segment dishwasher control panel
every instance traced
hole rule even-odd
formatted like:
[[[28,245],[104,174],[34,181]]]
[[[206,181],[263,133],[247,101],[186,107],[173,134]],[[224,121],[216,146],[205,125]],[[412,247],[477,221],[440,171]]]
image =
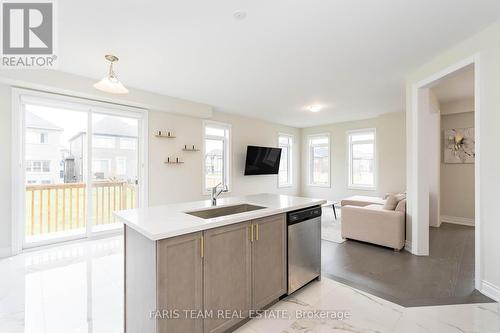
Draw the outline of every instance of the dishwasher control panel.
[[[305,220],[312,219],[318,217],[320,217],[322,213],[321,207],[319,206],[292,212],[287,213],[287,219],[288,225],[290,225],[301,222]]]

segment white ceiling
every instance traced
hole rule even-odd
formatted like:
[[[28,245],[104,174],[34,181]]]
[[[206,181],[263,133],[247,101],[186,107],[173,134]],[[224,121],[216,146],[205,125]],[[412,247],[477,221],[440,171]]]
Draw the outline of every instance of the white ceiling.
[[[472,65],[467,66],[467,67],[449,75],[441,80],[432,89],[440,103],[447,103],[465,99],[474,98],[474,66]]]
[[[403,107],[402,95],[404,76],[445,49],[477,32],[500,17],[500,1],[480,0],[266,0],[159,1],[155,0],[87,0],[83,1],[58,1],[59,33],[59,70],[98,79],[102,78],[107,70],[103,55],[112,52],[120,57],[116,72],[126,86],[210,104],[220,111],[234,113],[299,127],[364,118],[392,111],[401,111]],[[304,108],[312,104],[324,105],[325,109],[314,115]],[[246,20],[235,20],[232,15],[237,10],[247,11]]]

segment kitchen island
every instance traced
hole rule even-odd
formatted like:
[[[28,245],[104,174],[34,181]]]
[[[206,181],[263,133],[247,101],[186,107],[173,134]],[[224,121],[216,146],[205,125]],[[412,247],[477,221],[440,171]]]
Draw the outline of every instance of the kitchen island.
[[[116,212],[115,216],[125,224],[125,322],[126,332],[222,332],[229,331],[257,311],[276,301],[287,292],[287,233],[286,212],[322,205],[324,200],[272,194],[258,194],[219,199],[215,208],[209,200],[160,206]]]

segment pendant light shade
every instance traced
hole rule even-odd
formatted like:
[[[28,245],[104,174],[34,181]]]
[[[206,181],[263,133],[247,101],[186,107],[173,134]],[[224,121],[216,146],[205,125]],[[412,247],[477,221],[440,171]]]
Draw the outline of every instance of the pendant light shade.
[[[110,66],[108,76],[104,78],[95,84],[94,83],[94,88],[108,93],[119,94],[125,94],[129,93],[128,89],[119,81],[116,75],[113,70],[113,64],[119,60],[117,56],[111,55],[106,55],[105,58],[110,62]]]

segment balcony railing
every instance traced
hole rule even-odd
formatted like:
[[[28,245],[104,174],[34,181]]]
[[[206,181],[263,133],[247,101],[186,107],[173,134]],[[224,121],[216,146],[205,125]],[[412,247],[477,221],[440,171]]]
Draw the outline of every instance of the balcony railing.
[[[87,221],[87,191],[85,183],[70,183],[66,184],[26,185],[26,236],[36,236],[55,232],[68,231],[85,228]],[[116,210],[136,208],[136,186],[125,182],[105,182],[96,182],[92,184],[92,216],[93,226],[107,225],[115,223],[112,212]]]

